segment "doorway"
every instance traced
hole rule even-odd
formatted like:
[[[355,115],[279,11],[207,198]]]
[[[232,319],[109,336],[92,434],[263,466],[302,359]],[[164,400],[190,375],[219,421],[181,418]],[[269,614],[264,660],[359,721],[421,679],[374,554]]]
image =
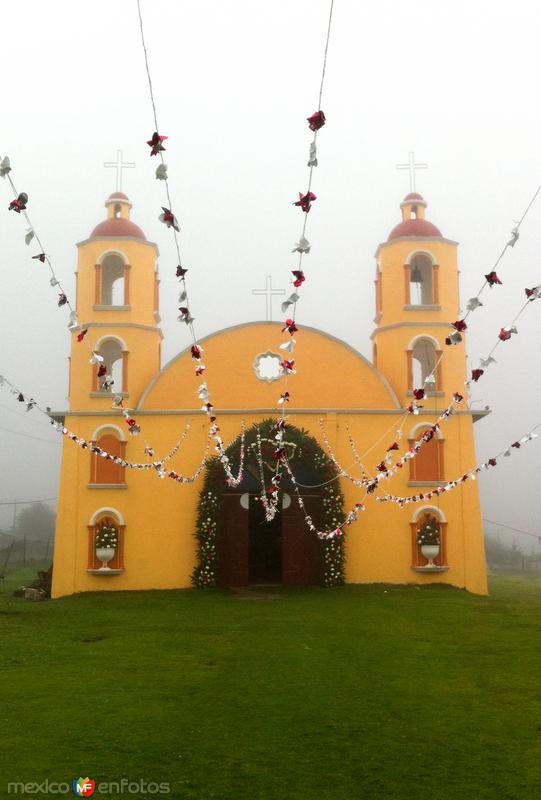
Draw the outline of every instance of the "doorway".
[[[279,511],[271,522],[266,521],[263,505],[255,496],[251,496],[249,507],[248,563],[248,580],[250,584],[278,584],[282,582],[282,515]]]

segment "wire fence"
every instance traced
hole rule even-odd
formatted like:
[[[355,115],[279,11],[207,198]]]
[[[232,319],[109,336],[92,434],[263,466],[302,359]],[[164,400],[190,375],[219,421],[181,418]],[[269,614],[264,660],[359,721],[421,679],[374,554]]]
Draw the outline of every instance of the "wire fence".
[[[28,565],[38,562],[48,561],[52,561],[54,549],[54,540],[52,536],[47,539],[29,539],[25,537],[15,538],[4,534],[0,536],[0,577],[13,566]]]

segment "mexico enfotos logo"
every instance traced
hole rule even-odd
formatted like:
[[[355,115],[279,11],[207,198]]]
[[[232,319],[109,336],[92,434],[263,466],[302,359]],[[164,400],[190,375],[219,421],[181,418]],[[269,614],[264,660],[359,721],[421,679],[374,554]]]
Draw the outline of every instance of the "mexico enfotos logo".
[[[57,797],[61,795],[66,795],[72,792],[77,797],[89,798],[95,795],[109,795],[113,793],[131,795],[141,795],[145,797],[170,794],[171,787],[169,782],[162,782],[148,781],[144,779],[134,779],[123,778],[119,780],[97,782],[87,776],[73,779],[71,785],[67,782],[58,782],[46,780],[41,782],[7,782],[7,795],[36,795]]]

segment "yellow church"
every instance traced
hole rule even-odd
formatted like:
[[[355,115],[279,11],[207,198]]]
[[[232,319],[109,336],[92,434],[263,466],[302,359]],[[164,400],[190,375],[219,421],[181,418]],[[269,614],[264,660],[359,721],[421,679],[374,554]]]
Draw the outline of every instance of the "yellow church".
[[[76,307],[79,326],[72,331],[68,410],[51,414],[73,433],[116,457],[116,462],[64,439],[53,570],[53,598],[79,592],[185,588],[193,585],[244,586],[261,584],[330,585],[337,582],[403,584],[446,583],[483,595],[487,590],[481,513],[477,481],[468,481],[460,488],[402,508],[370,498],[341,541],[320,541],[307,527],[293,487],[285,483],[280,494],[280,511],[268,525],[262,510],[260,468],[268,469],[265,454],[258,460],[255,443],[258,430],[268,431],[268,420],[277,416],[277,399],[284,390],[283,379],[265,371],[265,362],[280,359],[281,324],[273,322],[246,323],[213,333],[201,341],[218,424],[234,470],[238,469],[241,422],[247,426],[244,480],[236,487],[229,487],[213,461],[203,465],[198,481],[181,485],[151,469],[128,469],[120,461],[150,462],[168,455],[190,420],[191,427],[179,451],[167,462],[167,468],[189,477],[200,467],[208,438],[208,420],[200,408],[189,346],[162,367],[157,247],[131,219],[131,203],[126,195],[116,191],[106,201],[107,216],[78,247]],[[402,218],[376,250],[375,317],[372,363],[348,344],[321,330],[303,327],[295,357],[299,374],[291,378],[292,404],[287,409],[288,436],[292,437],[291,463],[306,510],[318,526],[338,519],[342,509],[352,509],[364,493],[348,478],[328,479],[329,447],[337,461],[360,479],[362,473],[350,446],[353,440],[367,475],[373,473],[395,439],[402,454],[437,420],[467,379],[464,343],[444,346],[459,311],[457,245],[425,218],[426,202],[419,193],[409,193],[400,205]],[[462,404],[422,449],[381,488],[397,497],[426,493],[475,468],[473,423],[487,412],[472,411]],[[91,350],[101,354],[114,380],[114,393],[77,337],[84,330]],[[404,415],[416,387],[434,373],[419,415]],[[130,436],[122,410],[111,401],[117,394],[141,427],[141,436]],[[428,551],[419,533],[430,528],[437,535]],[[144,453],[145,441],[152,444],[154,455]],[[341,375],[339,390],[329,375]]]

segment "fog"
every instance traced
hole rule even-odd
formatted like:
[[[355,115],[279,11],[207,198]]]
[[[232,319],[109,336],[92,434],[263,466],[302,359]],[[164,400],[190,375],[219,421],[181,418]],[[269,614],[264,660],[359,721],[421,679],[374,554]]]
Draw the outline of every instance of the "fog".
[[[323,103],[328,122],[318,138],[318,163],[313,187],[318,199],[309,218],[310,272],[298,310],[298,321],[339,336],[371,358],[369,337],[374,325],[374,252],[400,218],[400,202],[409,189],[406,173],[395,170],[411,150],[430,167],[418,174],[417,187],[428,202],[427,216],[447,237],[459,241],[462,301],[475,294],[541,180],[538,30],[541,12],[537,3],[518,0],[513,4],[489,0],[399,4],[391,0],[370,3],[336,0]],[[305,118],[316,110],[328,0],[142,1],[161,132],[169,136],[165,156],[176,213],[180,220],[183,261],[190,269],[190,293],[198,336],[241,322],[264,318],[264,299],[250,294],[271,275],[276,288],[287,288],[292,246],[300,231],[300,212],[291,203],[306,184],[308,135]],[[160,248],[161,308],[165,362],[188,344],[186,328],[176,323],[176,261],[172,238],[157,219],[164,197],[146,141],[154,130],[134,0],[41,3],[34,0],[3,7],[1,156],[10,155],[16,186],[29,194],[29,214],[69,293],[73,297],[76,246],[105,215],[104,200],[115,188],[114,170],[102,168],[120,150],[137,168],[125,172],[123,188],[133,203],[132,218]],[[7,211],[9,184],[0,184],[1,332],[0,372],[46,406],[66,409],[68,338],[66,309],[58,309],[45,266],[29,258],[37,249],[24,245],[24,220]],[[497,361],[472,392],[475,406],[490,405],[492,414],[475,425],[479,462],[491,456],[541,421],[539,351],[541,302],[534,302],[518,322],[519,335],[497,349]],[[0,390],[0,502],[57,496],[61,444],[41,414],[23,412],[6,389]],[[524,300],[524,287],[541,283],[541,196],[524,222],[520,240],[498,269],[504,285],[484,292],[485,306],[471,315],[467,345],[473,365],[492,348],[500,327],[509,323]],[[536,533],[541,530],[537,502],[541,487],[541,444],[534,442],[480,478],[484,517]],[[0,527],[10,524],[12,507],[0,505]]]

